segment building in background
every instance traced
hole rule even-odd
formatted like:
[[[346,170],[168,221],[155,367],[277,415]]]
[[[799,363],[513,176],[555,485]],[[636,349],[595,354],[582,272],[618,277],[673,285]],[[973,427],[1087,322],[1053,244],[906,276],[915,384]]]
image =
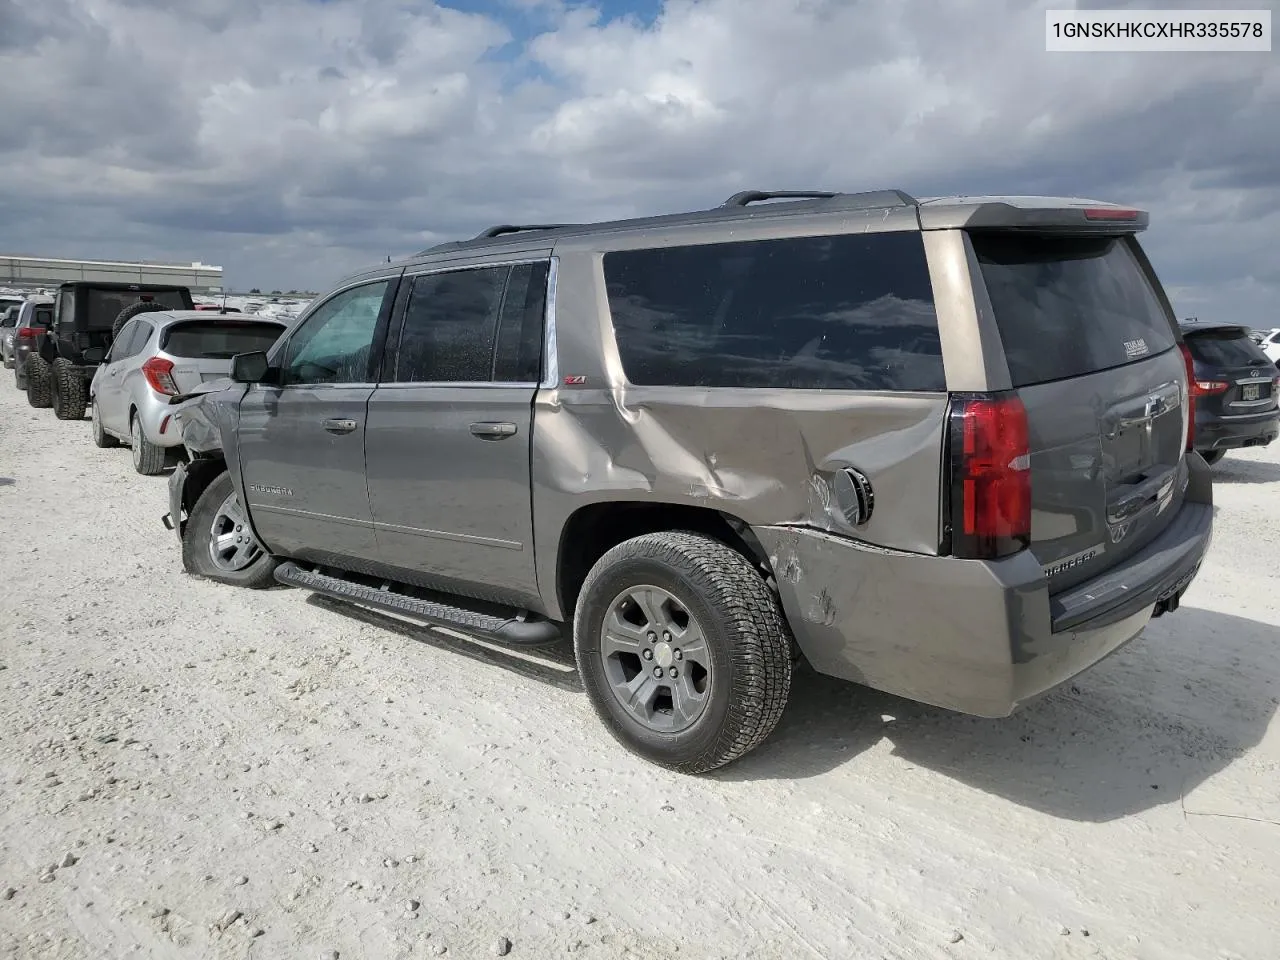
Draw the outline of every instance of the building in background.
[[[222,292],[223,287],[223,268],[198,262],[176,263],[149,261],[111,261],[58,259],[32,256],[13,256],[0,254],[0,287],[26,289],[55,287],[63,282],[84,280],[91,281],[184,285],[189,287],[193,294]]]

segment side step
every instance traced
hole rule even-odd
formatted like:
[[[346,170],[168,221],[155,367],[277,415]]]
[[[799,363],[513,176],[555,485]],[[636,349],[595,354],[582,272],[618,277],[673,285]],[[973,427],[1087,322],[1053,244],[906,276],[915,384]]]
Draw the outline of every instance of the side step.
[[[279,565],[275,572],[276,580],[286,585],[303,588],[335,599],[363,605],[419,619],[431,624],[449,627],[500,643],[529,646],[549,644],[561,639],[560,629],[555,623],[542,619],[522,619],[518,616],[501,617],[447,604],[412,597],[388,588],[381,589],[333,576],[303,569],[291,560]]]

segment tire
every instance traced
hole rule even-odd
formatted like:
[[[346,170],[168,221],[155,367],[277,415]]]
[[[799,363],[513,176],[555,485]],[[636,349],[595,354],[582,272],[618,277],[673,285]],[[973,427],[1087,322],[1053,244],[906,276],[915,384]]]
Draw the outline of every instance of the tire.
[[[685,773],[704,773],[736,760],[763,742],[779,722],[788,699],[792,673],[791,638],[776,595],[745,557],[715,539],[689,532],[672,531],[642,535],[612,548],[591,569],[580,592],[574,615],[574,651],[582,682],[597,714],[616,740],[650,762]],[[632,709],[614,692],[626,684],[645,693],[648,703]],[[605,639],[606,617],[617,626],[610,635],[635,631],[634,637],[620,645]],[[700,634],[704,642],[686,641],[701,653],[685,657],[678,645],[682,636]],[[699,668],[705,685],[699,698],[689,695],[697,686]],[[664,623],[672,628],[655,642],[650,639]],[[666,669],[668,683],[662,684],[652,676]],[[687,691],[678,698],[672,677]]]
[[[1211,466],[1222,460],[1225,456],[1227,451],[1220,449],[1201,451],[1202,458]]]
[[[35,408],[47,408],[51,406],[52,377],[49,364],[39,355],[33,354],[26,359],[24,374],[26,383],[27,398],[29,405]]]
[[[188,516],[182,539],[183,566],[188,573],[226,584],[254,589],[261,589],[275,585],[274,572],[280,561],[268,553],[252,536],[247,523],[240,524],[243,528],[229,529],[223,522],[228,511],[242,520],[244,516],[228,473],[222,472],[201,494]],[[242,558],[248,562],[236,570],[232,564],[215,562],[212,547],[216,520],[228,532],[240,532],[250,538]]]
[[[120,446],[120,441],[114,436],[106,432],[101,423],[99,411],[95,398],[91,403],[90,408],[92,427],[92,435],[95,446],[102,448],[116,448]]]
[[[51,399],[55,415],[59,420],[84,420],[87,404],[87,383],[81,373],[68,361],[63,358],[57,358],[52,365],[53,389]]]
[[[133,464],[137,473],[146,476],[157,476],[165,470],[167,463],[167,452],[165,448],[151,443],[145,437],[139,417],[134,413],[130,415],[130,442]]]
[[[162,311],[168,309],[164,306],[154,302],[146,302],[140,301],[122,309],[113,322],[111,334],[111,342],[115,341],[124,325],[135,316],[145,313]]]

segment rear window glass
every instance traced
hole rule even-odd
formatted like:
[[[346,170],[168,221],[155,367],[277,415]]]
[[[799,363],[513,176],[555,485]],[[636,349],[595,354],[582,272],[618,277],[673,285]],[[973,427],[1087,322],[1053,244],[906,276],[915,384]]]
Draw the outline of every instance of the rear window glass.
[[[1204,363],[1217,366],[1247,366],[1267,362],[1267,357],[1253,341],[1238,331],[1225,330],[1218,332],[1206,332],[1183,336],[1194,358]]]
[[[87,326],[91,329],[110,329],[120,312],[125,308],[143,299],[160,304],[167,309],[187,309],[187,304],[181,291],[149,291],[139,292],[124,290],[103,290],[90,288],[81,291],[81,295],[87,298]]]
[[[260,322],[205,321],[201,320],[174,325],[165,332],[159,349],[176,357],[209,359],[229,359],[237,354],[269,350],[286,328],[280,325]]]
[[[634,384],[715,387],[871,390],[940,392],[946,389],[935,309],[922,240],[917,231],[736,242],[616,252],[604,256],[604,272],[617,342],[626,376]]]
[[[28,325],[39,327],[48,327],[52,325],[53,317],[53,308],[50,306],[37,308],[33,312],[33,317],[28,321]]]
[[[1173,327],[1124,237],[1051,237],[1022,234],[975,233],[971,238],[993,307],[1014,387],[1075,377],[1141,360],[1172,348],[1176,343]]]

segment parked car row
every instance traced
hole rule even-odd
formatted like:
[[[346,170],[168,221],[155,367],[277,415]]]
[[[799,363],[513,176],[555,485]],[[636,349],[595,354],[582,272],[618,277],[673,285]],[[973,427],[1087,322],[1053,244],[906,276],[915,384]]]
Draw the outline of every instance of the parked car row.
[[[1212,481],[1201,433],[1274,395],[1274,382],[1224,350],[1228,333],[1183,333],[1138,240],[1148,214],[1112,204],[1022,197],[915,199],[897,190],[859,194],[742,192],[709,211],[605,224],[501,227],[351,276],[314,300],[275,345],[233,357],[228,380],[206,381],[171,404],[187,454],[171,475],[165,525],[177,534],[186,571],[227,584],[256,588],[283,583],[505,645],[572,642],[582,683],[602,723],[625,746],[653,762],[697,774],[740,758],[770,735],[787,702],[794,664],[964,713],[1000,718],[1063,683],[1139,635],[1151,618],[1173,612],[1201,566],[1213,532]],[[1228,448],[1218,433],[1207,451]]]
[[[51,407],[58,419],[79,420],[89,411],[94,442],[101,448],[126,444],[131,448],[135,469],[141,474],[157,475],[184,453],[180,435],[169,416],[168,401],[206,380],[228,375],[234,354],[262,349],[273,344],[286,327],[280,320],[196,310],[187,287],[112,283],[70,282],[60,286],[54,298],[30,298],[22,304],[14,326],[12,362],[6,347],[6,364],[14,367],[15,387],[26,392],[31,407]]]

